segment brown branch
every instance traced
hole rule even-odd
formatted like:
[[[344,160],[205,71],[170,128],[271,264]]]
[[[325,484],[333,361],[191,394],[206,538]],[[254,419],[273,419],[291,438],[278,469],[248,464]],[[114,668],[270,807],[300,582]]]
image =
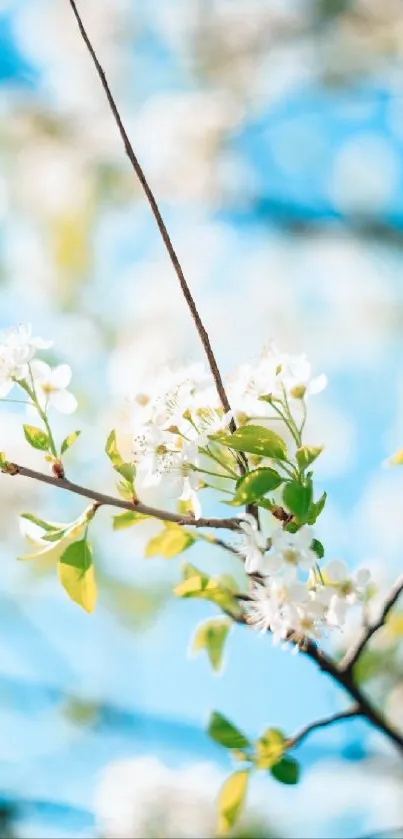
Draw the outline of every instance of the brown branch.
[[[235,518],[202,518],[196,519],[191,516],[186,516],[151,507],[138,501],[134,502],[111,496],[78,485],[66,479],[59,479],[12,462],[8,462],[2,465],[1,472],[12,476],[19,475],[24,476],[95,501],[100,506],[111,506],[135,512],[164,521],[173,522],[183,526],[202,527],[235,531],[239,530],[239,520]]]
[[[171,240],[160,210],[141,165],[134,151],[108,83],[106,76],[90,40],[74,0],[68,0],[74,15],[82,38],[92,59],[99,77],[111,111],[123,142],[126,153],[148,201],[159,231],[180,285],[184,297],[189,309],[202,343],[222,406],[225,412],[229,412],[231,409],[221,376],[210,341],[187,282],[180,262]],[[236,430],[235,420],[231,418],[229,425],[231,432]],[[245,471],[246,463],[243,458],[242,463],[242,470]]]
[[[347,653],[340,664],[340,669],[349,674],[353,669],[364,649],[372,637],[385,623],[391,610],[392,610],[403,591],[403,574],[398,577],[386,599],[379,618],[364,629],[361,635],[356,643]]]
[[[340,721],[359,716],[363,713],[357,705],[345,711],[337,713],[333,715],[310,724],[306,726],[297,734],[287,741],[287,749],[295,748],[298,745],[313,731],[317,729],[326,727]]]

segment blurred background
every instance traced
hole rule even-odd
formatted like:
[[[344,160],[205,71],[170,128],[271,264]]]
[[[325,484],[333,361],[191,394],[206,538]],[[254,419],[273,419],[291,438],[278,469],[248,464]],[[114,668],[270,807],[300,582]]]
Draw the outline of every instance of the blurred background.
[[[384,460],[403,443],[403,7],[395,0],[82,0],[81,11],[114,91],[134,145],[157,196],[224,372],[251,358],[273,338],[284,351],[308,353],[316,373],[327,372],[329,388],[311,402],[307,442],[327,444],[318,467],[318,482],[331,495],[317,532],[331,557],[370,564],[385,589],[401,568],[403,474],[385,469]],[[144,545],[157,526],[146,524],[113,535],[108,511],[101,510],[93,529],[100,599],[91,618],[68,601],[51,570],[14,561],[23,548],[16,517],[23,510],[66,522],[82,511],[82,501],[29,482],[0,476],[0,837],[198,837],[212,835],[213,799],[230,767],[225,754],[203,732],[210,709],[217,709],[254,737],[268,724],[291,734],[316,717],[342,709],[346,700],[309,662],[272,647],[269,640],[236,628],[229,638],[225,673],[217,679],[202,656],[190,660],[186,650],[196,623],[215,612],[210,604],[174,600],[170,590],[179,576],[180,560],[143,559]],[[202,360],[202,351],[150,213],[126,159],[95,73],[80,39],[67,0],[0,0],[0,327],[30,320],[34,333],[55,340],[49,359],[71,363],[80,410],[74,419],[55,418],[54,428],[60,437],[78,427],[84,432],[65,462],[71,478],[104,491],[113,491],[113,476],[103,453],[105,435],[127,413],[127,397],[165,365]],[[269,778],[255,781],[239,836],[342,839],[403,836],[402,766],[393,750],[363,722],[351,722],[315,734],[298,749],[304,772],[300,786],[286,789]],[[396,723],[403,727],[403,615],[396,615],[375,640],[359,671],[362,683]],[[41,457],[24,444],[18,406],[0,405],[0,446],[10,458],[42,468]],[[232,571],[233,560],[219,551],[196,546],[190,560],[208,570]]]

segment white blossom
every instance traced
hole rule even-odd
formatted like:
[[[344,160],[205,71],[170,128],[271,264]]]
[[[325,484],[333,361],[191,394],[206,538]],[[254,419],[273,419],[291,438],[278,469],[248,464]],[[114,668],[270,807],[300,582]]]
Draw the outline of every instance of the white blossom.
[[[361,568],[350,574],[347,565],[343,561],[337,560],[333,560],[324,566],[323,573],[327,583],[337,594],[340,599],[344,599],[349,603],[354,603],[358,600],[365,599],[368,593],[371,580],[371,575],[368,569]]]
[[[262,557],[260,572],[264,575],[270,575],[282,573],[290,578],[294,578],[298,570],[309,572],[314,566],[317,561],[317,556],[311,547],[313,536],[313,531],[309,526],[304,526],[295,533],[289,532],[280,527],[275,530],[271,537],[271,550]]]
[[[36,395],[41,406],[46,411],[48,407],[52,407],[64,414],[69,414],[74,412],[77,406],[77,401],[74,395],[67,389],[72,377],[72,372],[70,366],[66,364],[62,364],[52,368],[47,363],[35,359],[31,365],[31,369],[33,377]]]
[[[241,543],[237,549],[239,553],[245,560],[245,570],[248,574],[261,573],[262,562],[263,558],[263,553],[266,548],[266,540],[259,528],[256,520],[251,514],[245,513],[239,523],[239,526],[242,532],[241,539]]]
[[[27,378],[29,371],[29,364],[34,357],[37,349],[44,349],[49,347],[53,344],[40,338],[33,338],[31,325],[27,324],[20,324],[9,329],[4,333],[0,342],[0,397],[4,398],[11,390],[15,382]]]

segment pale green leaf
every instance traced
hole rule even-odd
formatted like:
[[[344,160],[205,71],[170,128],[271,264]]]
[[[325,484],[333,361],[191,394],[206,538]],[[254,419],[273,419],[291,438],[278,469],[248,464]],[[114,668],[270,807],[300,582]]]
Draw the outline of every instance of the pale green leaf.
[[[217,671],[221,668],[225,642],[232,624],[229,619],[213,619],[205,622],[197,628],[192,645],[192,651],[197,652],[205,649],[214,670]]]
[[[160,555],[166,558],[171,558],[181,553],[195,543],[195,539],[191,533],[175,523],[165,523],[164,528],[159,534],[151,539],[148,543],[145,550],[145,557],[149,558],[155,556]]]
[[[236,822],[240,816],[246,796],[249,776],[248,770],[241,770],[232,774],[224,783],[220,791],[218,799],[218,832],[220,836],[226,835]]]
[[[133,464],[125,462],[118,451],[116,437],[116,431],[112,430],[109,435],[106,442],[105,451],[111,462],[115,470],[123,477],[125,481],[132,485],[135,477],[135,468]]]
[[[328,493],[324,492],[320,499],[316,502],[312,502],[310,506],[306,521],[308,525],[313,525],[323,510],[324,509]]]
[[[34,448],[43,451],[48,451],[50,446],[50,442],[48,434],[41,429],[30,425],[23,425],[23,429],[25,438],[30,445]]]
[[[65,454],[66,451],[73,445],[80,435],[82,431],[78,430],[73,432],[65,438],[62,444],[61,449],[61,455]]]
[[[58,565],[58,572],[60,581],[70,598],[88,612],[92,612],[95,607],[97,594],[91,548],[85,539],[70,545],[62,555],[59,560]]]
[[[256,742],[256,767],[262,769],[270,768],[282,758],[286,745],[286,739],[283,733],[279,729],[271,728],[266,730]]]
[[[297,450],[296,454],[296,458],[299,466],[301,470],[305,469],[312,463],[313,463],[323,450],[323,446],[319,446],[317,447],[304,445]]]
[[[114,516],[113,517],[113,530],[120,530],[125,529],[148,519],[149,517],[133,511],[128,510]]]

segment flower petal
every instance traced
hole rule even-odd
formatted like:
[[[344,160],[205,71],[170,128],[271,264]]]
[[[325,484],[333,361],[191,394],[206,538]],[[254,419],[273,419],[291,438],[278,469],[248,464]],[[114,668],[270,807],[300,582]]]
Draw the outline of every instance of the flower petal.
[[[49,405],[64,414],[71,414],[77,409],[77,401],[75,396],[68,390],[61,390],[59,391],[55,391],[50,394],[49,401]]]

